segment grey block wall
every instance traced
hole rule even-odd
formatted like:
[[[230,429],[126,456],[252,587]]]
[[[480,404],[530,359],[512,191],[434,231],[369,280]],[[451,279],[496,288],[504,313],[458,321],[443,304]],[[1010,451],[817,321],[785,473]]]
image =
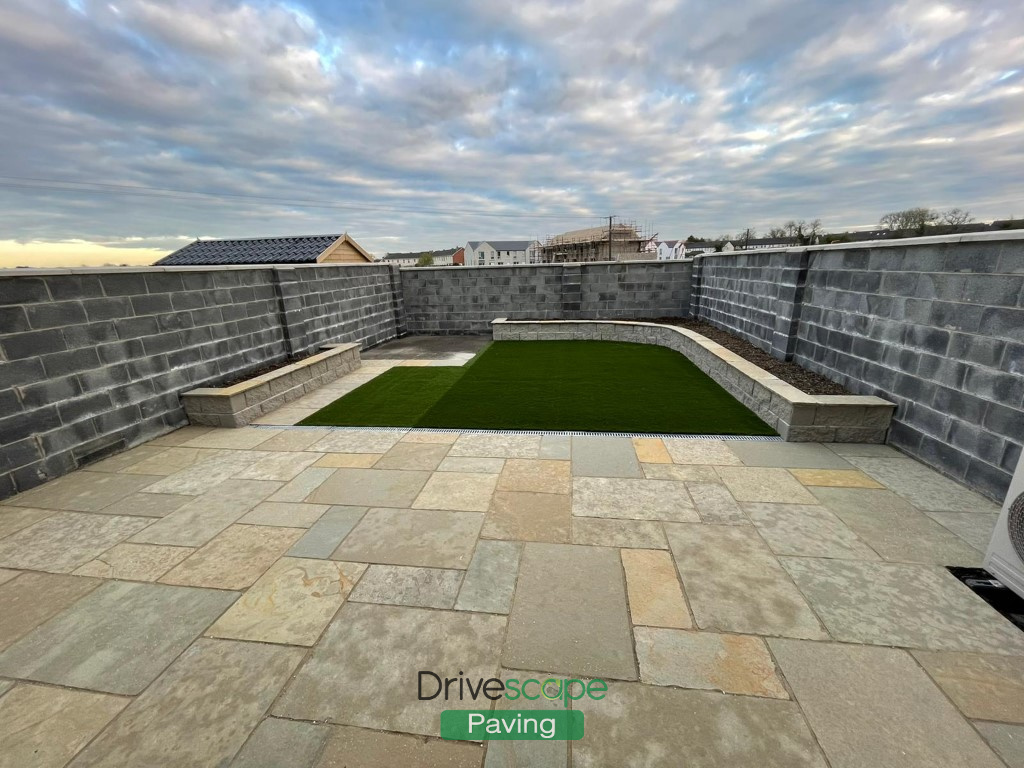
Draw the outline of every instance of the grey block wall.
[[[676,262],[634,262],[496,267],[463,267],[406,269],[401,272],[407,332],[415,334],[490,334],[490,321],[500,317],[515,319],[606,319],[648,317],[685,316],[689,314],[692,263]]]
[[[142,268],[135,270],[28,271],[0,278],[0,499],[188,423],[178,395],[184,390],[217,383],[330,342],[357,341],[367,346],[397,335],[391,266],[358,266],[277,268]]]

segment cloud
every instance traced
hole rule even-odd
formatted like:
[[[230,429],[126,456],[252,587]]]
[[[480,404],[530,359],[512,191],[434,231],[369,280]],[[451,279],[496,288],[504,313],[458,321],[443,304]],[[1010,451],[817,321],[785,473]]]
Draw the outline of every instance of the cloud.
[[[208,0],[11,1],[0,8],[0,133],[5,141],[0,176],[82,182],[61,187],[0,178],[0,226],[9,239],[38,247],[74,241],[174,249],[177,236],[241,236],[348,231],[374,252],[442,247],[482,237],[539,237],[582,226],[610,213],[649,222],[665,237],[735,231],[795,217],[818,218],[835,228],[875,221],[886,210],[914,205],[969,207],[977,217],[1018,216],[1024,175],[1024,21],[1010,0],[821,3],[813,0],[725,0],[712,7],[694,0],[525,0],[345,3]],[[126,191],[96,183],[201,192],[207,196]],[[27,252],[0,245],[0,264],[21,263]]]

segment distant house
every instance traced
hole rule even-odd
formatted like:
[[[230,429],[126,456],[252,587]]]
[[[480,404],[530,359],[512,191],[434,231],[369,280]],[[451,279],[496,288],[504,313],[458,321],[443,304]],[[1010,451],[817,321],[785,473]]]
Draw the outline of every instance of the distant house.
[[[157,261],[156,266],[303,264],[352,264],[373,262],[373,257],[346,233],[341,235],[321,235],[265,238],[223,239],[197,240]]]
[[[421,258],[428,253],[433,255],[433,262],[432,266],[450,266],[454,264],[454,255],[462,249],[453,248],[442,250],[387,253],[380,261],[387,263],[397,264],[401,267],[413,267],[417,266]]]
[[[759,250],[779,248],[790,248],[801,244],[799,238],[793,237],[789,237],[773,238],[770,237],[766,238],[737,239],[725,244],[733,246],[727,249],[723,247],[723,250]]]
[[[452,260],[454,265],[459,266],[463,266],[465,263],[465,248],[458,248],[453,255]]]
[[[540,245],[538,241],[522,240],[492,240],[488,241],[469,241],[464,249],[466,266],[471,266],[525,264],[536,263],[536,255]]]
[[[660,261],[684,259],[686,252],[686,243],[681,240],[665,240],[656,242],[656,258]]]

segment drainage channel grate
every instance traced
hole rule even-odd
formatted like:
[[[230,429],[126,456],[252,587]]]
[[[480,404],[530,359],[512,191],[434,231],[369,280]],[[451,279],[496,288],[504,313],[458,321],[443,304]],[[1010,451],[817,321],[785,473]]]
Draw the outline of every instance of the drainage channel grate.
[[[251,424],[250,427],[272,429],[321,429],[376,432],[403,431],[417,433],[440,433],[514,435],[594,436],[640,438],[659,438],[777,442],[784,442],[780,436],[754,436],[626,432],[602,432],[543,430],[499,430],[444,428],[422,428],[367,426],[338,426],[334,427],[287,425]]]

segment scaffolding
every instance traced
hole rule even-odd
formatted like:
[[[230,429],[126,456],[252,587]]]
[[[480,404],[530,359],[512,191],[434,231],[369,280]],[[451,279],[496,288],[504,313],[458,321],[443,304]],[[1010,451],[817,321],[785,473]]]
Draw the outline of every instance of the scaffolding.
[[[653,254],[657,234],[650,234],[648,225],[639,225],[635,222],[615,222],[610,219],[607,225],[571,231],[547,237],[538,250],[536,259],[540,263],[572,263],[610,261],[642,260],[656,258]]]

